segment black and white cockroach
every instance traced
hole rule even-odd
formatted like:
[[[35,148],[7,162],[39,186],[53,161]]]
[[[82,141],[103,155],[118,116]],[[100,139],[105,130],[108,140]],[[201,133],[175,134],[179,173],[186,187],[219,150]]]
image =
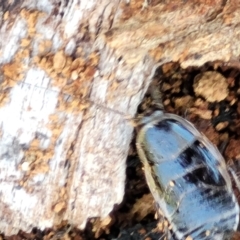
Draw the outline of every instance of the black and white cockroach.
[[[155,81],[150,85],[149,91],[154,102],[156,110],[141,120],[137,132],[136,145],[139,157],[143,164],[147,183],[161,214],[168,222],[170,226],[169,229],[168,239],[175,240],[230,240],[233,234],[237,229],[239,222],[239,206],[233,191],[231,180],[226,163],[221,154],[216,147],[187,120],[174,114],[164,113],[161,96]],[[238,178],[233,169],[230,168],[232,177],[239,183]],[[240,183],[238,187],[240,190]]]
[[[239,206],[236,198],[233,192],[231,181],[226,164],[222,156],[216,147],[188,121],[179,116],[172,114],[164,113],[164,111],[157,110],[150,116],[143,118],[141,127],[138,132],[136,142],[138,154],[144,166],[145,174],[148,185],[153,196],[163,215],[168,221],[171,227],[171,232],[169,238],[179,240],[228,240],[236,230],[239,222]]]

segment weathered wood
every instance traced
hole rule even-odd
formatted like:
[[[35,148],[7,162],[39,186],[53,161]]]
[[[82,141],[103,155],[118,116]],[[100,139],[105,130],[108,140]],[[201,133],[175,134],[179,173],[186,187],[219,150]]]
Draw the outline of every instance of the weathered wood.
[[[117,0],[87,1],[60,1],[53,0],[39,1],[38,0],[14,1],[11,5],[2,5],[2,17],[0,45],[1,53],[0,127],[0,170],[1,174],[0,195],[0,230],[9,235],[21,230],[30,231],[32,227],[47,228],[66,218],[73,224],[83,228],[88,218],[97,216],[104,218],[110,213],[114,205],[121,203],[124,193],[125,171],[125,162],[133,128],[126,120],[126,116],[134,116],[137,107],[145,93],[157,66],[170,61],[179,61],[183,67],[194,65],[199,66],[208,61],[219,60],[238,65],[239,50],[239,1],[178,1],[162,2],[157,4],[153,1],[147,8],[142,9],[142,1],[121,1]]]

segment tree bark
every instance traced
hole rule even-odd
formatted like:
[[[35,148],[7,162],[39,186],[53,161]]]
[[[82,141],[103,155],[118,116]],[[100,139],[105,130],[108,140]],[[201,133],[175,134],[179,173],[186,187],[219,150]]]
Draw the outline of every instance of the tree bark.
[[[125,172],[125,163],[133,128],[126,118],[134,116],[138,105],[141,101],[158,66],[171,61],[179,61],[182,67],[199,66],[209,61],[223,61],[227,65],[239,66],[239,35],[240,29],[239,4],[236,0],[222,1],[153,1],[143,8],[143,0],[127,1],[112,0],[90,1],[86,0],[66,1],[47,0],[43,1],[31,0],[15,0],[10,3],[2,0],[0,12],[1,33],[0,44],[1,48],[0,107],[0,170],[1,174],[0,195],[0,229],[8,235],[16,233],[19,229],[30,231],[32,227],[47,228],[65,219],[83,229],[88,218],[93,217],[106,217],[112,210],[115,204],[121,203],[124,194]]]

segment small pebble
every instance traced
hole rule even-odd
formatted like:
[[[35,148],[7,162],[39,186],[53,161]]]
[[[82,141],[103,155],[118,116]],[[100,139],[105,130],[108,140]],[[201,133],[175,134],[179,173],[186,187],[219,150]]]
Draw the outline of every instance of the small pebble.
[[[208,72],[201,73],[197,75],[194,79],[194,86],[193,84],[195,94],[198,96],[202,96],[203,97],[209,102],[218,102],[224,100],[228,95],[228,83],[225,77],[219,73],[214,71],[206,71]]]

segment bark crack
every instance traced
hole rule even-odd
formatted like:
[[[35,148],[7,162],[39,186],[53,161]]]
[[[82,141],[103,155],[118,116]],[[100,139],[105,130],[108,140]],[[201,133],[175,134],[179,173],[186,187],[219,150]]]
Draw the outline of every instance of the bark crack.
[[[69,149],[67,151],[66,157],[67,155],[66,161],[70,162],[69,163],[67,178],[66,184],[67,196],[69,202],[72,183],[74,179],[74,168],[75,170],[78,162],[79,161],[76,161],[74,156],[75,146],[77,141],[79,137],[80,131],[82,127],[82,126],[86,120],[83,118],[79,125],[78,125],[75,137],[70,145]],[[75,195],[74,201],[72,202],[71,211],[74,208],[77,197],[77,193],[76,189],[74,189]],[[83,116],[85,115],[87,110],[83,110]],[[67,209],[64,210],[65,214]]]

